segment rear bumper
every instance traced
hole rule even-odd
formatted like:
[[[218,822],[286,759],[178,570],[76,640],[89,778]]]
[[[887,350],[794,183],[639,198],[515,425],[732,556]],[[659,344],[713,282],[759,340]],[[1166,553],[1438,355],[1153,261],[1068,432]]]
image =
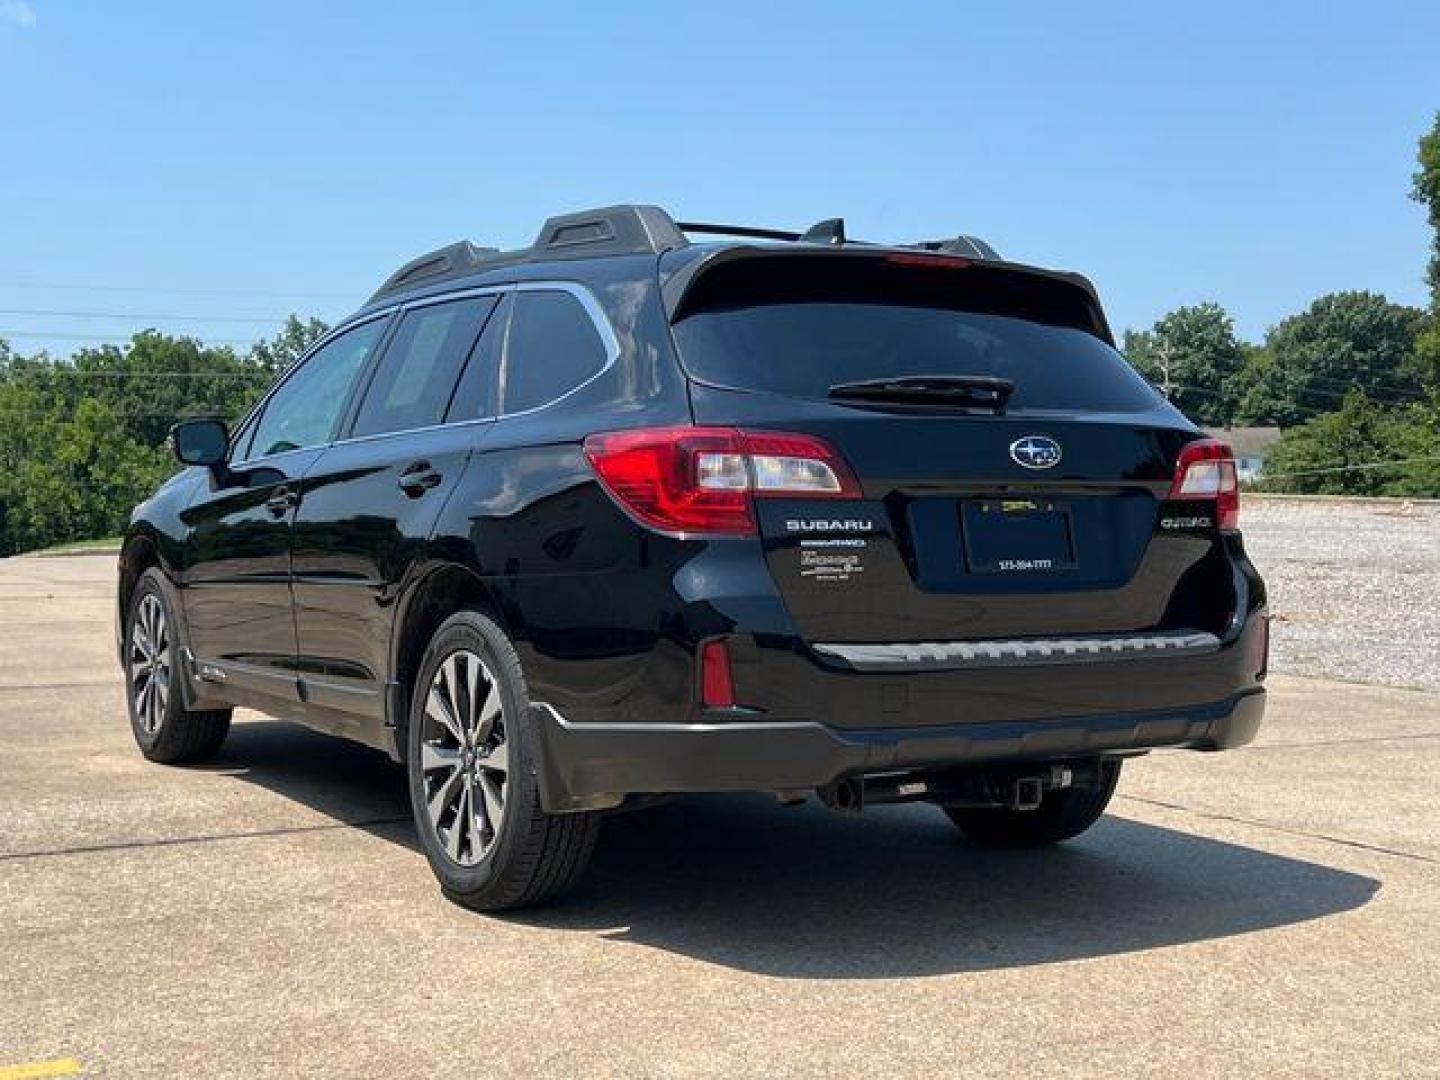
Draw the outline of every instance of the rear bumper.
[[[1264,713],[1265,690],[1253,688],[1216,703],[1142,712],[1102,713],[1053,720],[985,722],[922,727],[839,728],[814,721],[770,721],[735,718],[723,723],[572,723],[548,705],[537,704],[532,711],[538,741],[541,802],[550,813],[614,806],[630,793],[706,792],[805,789],[821,786],[850,774],[1088,757],[1170,747],[1213,750],[1242,746],[1254,738]]]

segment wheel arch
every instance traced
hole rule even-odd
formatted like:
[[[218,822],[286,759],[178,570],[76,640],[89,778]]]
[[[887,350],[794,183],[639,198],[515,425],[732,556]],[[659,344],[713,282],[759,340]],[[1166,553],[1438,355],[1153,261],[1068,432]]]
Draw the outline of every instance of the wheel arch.
[[[391,756],[402,762],[405,756],[411,695],[424,653],[439,626],[455,612],[469,608],[480,609],[498,622],[508,636],[510,632],[502,605],[490,584],[472,568],[458,563],[448,562],[429,568],[402,594],[392,626],[386,698],[386,721],[393,732]]]
[[[134,589],[141,575],[150,567],[160,565],[159,547],[152,536],[145,532],[135,532],[124,541],[118,559],[118,587],[117,600],[121,617],[127,612]]]
[[[151,567],[163,567],[158,543],[148,532],[138,530],[132,532],[123,542],[117,562],[117,584],[115,628],[117,655],[123,656],[125,625],[136,587],[142,575]]]
[[[115,629],[117,656],[124,665],[126,624],[136,589],[142,577],[152,568],[158,571],[159,586],[163,594],[177,652],[174,670],[182,701],[187,709],[209,709],[226,707],[229,703],[207,693],[194,678],[189,649],[190,636],[187,617],[171,567],[164,554],[163,537],[141,530],[137,530],[125,539],[119,556]]]

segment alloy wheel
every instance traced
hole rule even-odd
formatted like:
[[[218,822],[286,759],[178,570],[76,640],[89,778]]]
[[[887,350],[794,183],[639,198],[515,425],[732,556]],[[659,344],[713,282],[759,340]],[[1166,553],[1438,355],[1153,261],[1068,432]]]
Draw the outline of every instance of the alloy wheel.
[[[128,663],[130,690],[137,720],[146,735],[155,735],[164,720],[170,691],[171,653],[167,622],[163,606],[158,596],[150,592],[139,601],[131,626]]]
[[[430,828],[451,860],[462,866],[474,866],[494,847],[504,815],[510,753],[499,685],[478,655],[467,650],[457,650],[443,660],[431,681],[422,720],[421,769]]]

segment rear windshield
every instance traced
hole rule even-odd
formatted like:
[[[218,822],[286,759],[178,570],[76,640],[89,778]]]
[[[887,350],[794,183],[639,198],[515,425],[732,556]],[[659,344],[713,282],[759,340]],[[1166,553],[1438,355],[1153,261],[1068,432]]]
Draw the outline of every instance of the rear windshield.
[[[1087,295],[1076,286],[1015,272],[973,266],[961,269],[889,264],[883,260],[811,257],[743,260],[711,270],[696,285],[674,330],[683,364],[693,378],[712,385],[808,398],[826,398],[831,385],[900,376],[933,375],[1002,377],[1015,384],[1006,410],[1145,412],[1160,405],[1159,395],[1117,352],[1088,329],[1095,317]]]

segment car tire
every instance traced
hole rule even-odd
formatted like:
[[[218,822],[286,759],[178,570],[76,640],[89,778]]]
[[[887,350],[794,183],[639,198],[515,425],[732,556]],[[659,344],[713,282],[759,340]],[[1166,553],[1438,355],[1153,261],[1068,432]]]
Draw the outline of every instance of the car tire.
[[[413,814],[420,844],[447,898],[474,911],[491,912],[535,906],[560,896],[578,882],[593,852],[600,826],[599,814],[592,812],[552,815],[541,809],[535,761],[536,747],[528,691],[517,652],[499,626],[483,612],[468,609],[451,616],[436,631],[422,660],[411,701],[407,738],[407,767]]]
[[[184,678],[178,626],[164,588],[160,571],[153,567],[143,574],[134,590],[127,613],[122,647],[127,706],[133,736],[144,757],[154,762],[174,765],[199,763],[214,756],[229,733],[232,710],[188,710],[178,683]]]
[[[1098,777],[1094,784],[1064,788],[1046,793],[1039,807],[1031,810],[1017,810],[1005,808],[945,808],[946,815],[969,839],[984,846],[1005,847],[1030,847],[1047,845],[1073,838],[1084,832],[1102,816],[1115,790],[1121,770],[1120,759],[1102,759],[1097,763]]]

